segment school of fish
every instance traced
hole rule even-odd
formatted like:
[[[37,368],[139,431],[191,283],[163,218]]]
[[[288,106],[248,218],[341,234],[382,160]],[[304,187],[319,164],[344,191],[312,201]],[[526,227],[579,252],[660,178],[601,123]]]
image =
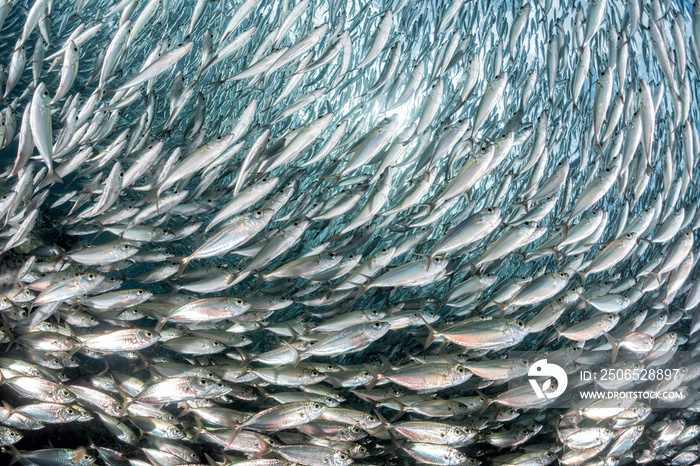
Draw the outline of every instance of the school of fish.
[[[700,0],[485,1],[481,0],[0,0],[0,343],[0,464],[145,466],[150,465],[491,465],[504,466],[661,464],[675,466],[700,464],[700,359],[699,186]],[[579,398],[580,390],[675,393],[675,399]]]

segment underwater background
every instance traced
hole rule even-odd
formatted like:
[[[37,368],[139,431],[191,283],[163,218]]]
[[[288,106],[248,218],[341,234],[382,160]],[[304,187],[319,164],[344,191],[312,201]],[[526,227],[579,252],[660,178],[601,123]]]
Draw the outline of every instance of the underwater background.
[[[700,2],[595,0],[588,2],[435,1],[99,0],[0,1],[0,273],[1,354],[0,359],[0,464],[86,464],[395,465],[698,464],[700,281],[698,275],[698,71],[700,52]]]

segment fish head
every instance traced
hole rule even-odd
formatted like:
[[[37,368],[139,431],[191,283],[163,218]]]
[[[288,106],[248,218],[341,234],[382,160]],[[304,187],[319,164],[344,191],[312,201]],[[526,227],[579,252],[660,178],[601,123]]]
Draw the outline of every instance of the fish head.
[[[346,453],[342,451],[334,451],[328,459],[328,464],[332,466],[343,466],[348,465],[353,463],[353,458]]]
[[[315,369],[304,369],[301,373],[300,379],[303,381],[305,385],[314,384],[319,382],[325,379],[325,374]]]
[[[313,419],[320,417],[327,408],[326,404],[316,401],[308,402],[305,407],[306,415],[307,413],[308,418]]]
[[[60,384],[56,384],[52,391],[51,397],[55,403],[63,404],[72,403],[76,401],[76,396],[65,386]]]
[[[0,441],[5,445],[10,445],[18,442],[23,438],[23,434],[16,430],[6,427],[2,427],[0,430]]]

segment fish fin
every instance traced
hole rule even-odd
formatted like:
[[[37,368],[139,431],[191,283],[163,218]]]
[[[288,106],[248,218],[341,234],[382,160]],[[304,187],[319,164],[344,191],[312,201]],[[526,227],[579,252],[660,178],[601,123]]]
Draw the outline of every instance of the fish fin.
[[[611,345],[612,349],[612,364],[614,364],[616,360],[620,346],[620,342],[613,337],[609,334],[609,333],[605,332],[603,334],[610,345]]]
[[[582,281],[582,286],[585,287],[586,283],[587,272],[577,271],[576,272],[580,277]]]

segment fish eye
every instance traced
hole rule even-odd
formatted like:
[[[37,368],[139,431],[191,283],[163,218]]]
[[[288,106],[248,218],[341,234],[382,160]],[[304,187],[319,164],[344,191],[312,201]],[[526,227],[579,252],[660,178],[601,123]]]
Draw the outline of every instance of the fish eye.
[[[9,436],[12,438],[14,438],[16,435],[15,431],[10,431]]]
[[[523,329],[525,327],[525,323],[524,322],[519,320],[518,322],[517,320],[516,326],[517,324],[518,328]]]
[[[436,263],[440,263],[441,261],[441,260],[439,257],[432,260]]]
[[[240,338],[241,341],[245,341],[249,338],[247,336],[243,335],[241,335]]]
[[[314,370],[312,370],[310,374],[311,374],[312,377],[318,377],[320,375],[318,371]]]
[[[215,340],[212,342],[212,346],[217,347],[215,346],[219,346],[219,342]]]
[[[321,404],[319,403],[314,403],[313,408],[319,410],[317,409],[321,409]]]
[[[153,336],[153,333],[150,331],[146,331],[145,334],[148,338],[149,337]]]
[[[263,178],[262,181],[264,183],[268,181],[268,178]]]
[[[358,434],[362,431],[361,430],[359,427],[355,426],[352,427],[352,432]]]
[[[70,396],[70,392],[66,389],[62,389],[61,391],[61,395],[65,397],[66,397]]]
[[[71,408],[68,408],[66,412],[69,414],[73,414],[74,412],[75,411]]]
[[[363,377],[367,377],[371,375],[368,371],[363,371],[359,374]]]
[[[141,289],[140,288],[137,292],[138,295],[142,295],[144,292],[145,291]]]
[[[94,279],[95,277],[95,275],[91,273],[92,274],[88,274],[87,277],[89,279]]]
[[[373,325],[373,327],[377,329],[381,328],[381,324],[379,322],[375,322]]]
[[[378,311],[376,310],[371,310],[370,313],[371,314],[376,316],[377,314],[378,316]]]
[[[222,140],[222,136],[218,136],[217,139],[217,141],[221,141]]]
[[[459,366],[457,369],[457,372],[460,374],[464,374],[465,371],[463,367]]]
[[[45,94],[43,95],[48,97],[49,95],[48,91],[46,91],[43,93]]]
[[[237,305],[242,305],[243,303],[244,302],[240,299],[236,299],[236,301],[235,301]]]
[[[206,379],[203,378],[199,380],[199,384],[203,386],[207,385],[207,383],[208,383]]]
[[[489,208],[486,209],[487,214],[488,213],[492,213],[493,211],[493,209],[489,207]]]
[[[328,256],[329,258],[333,258],[335,257],[335,253],[329,253]]]
[[[262,216],[262,211],[256,211],[255,215],[258,216]]]

